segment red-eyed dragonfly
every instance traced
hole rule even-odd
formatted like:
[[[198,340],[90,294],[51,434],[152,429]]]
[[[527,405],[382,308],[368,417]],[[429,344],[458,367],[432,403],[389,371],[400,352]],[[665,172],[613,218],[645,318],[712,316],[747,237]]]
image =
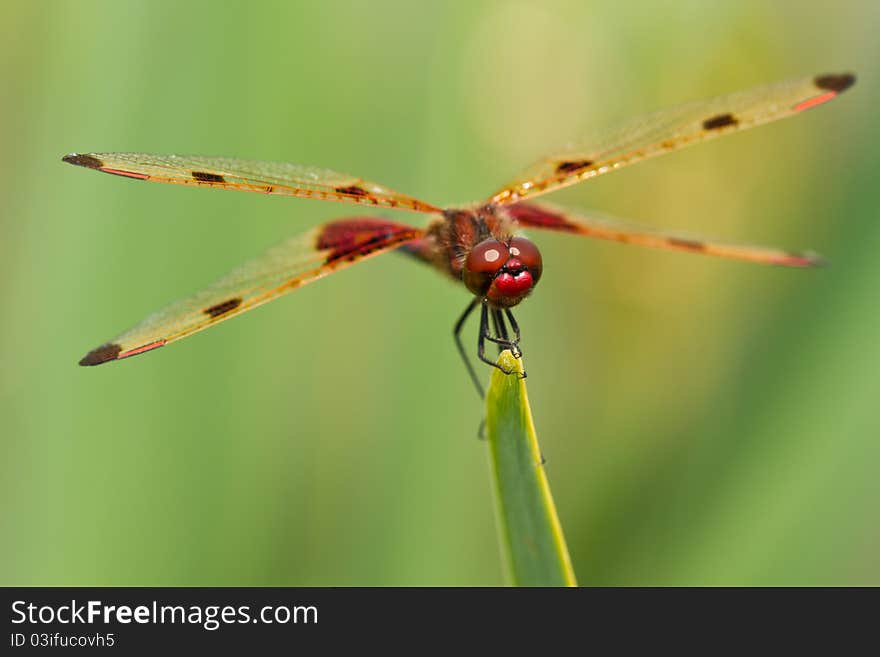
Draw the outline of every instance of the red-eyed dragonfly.
[[[544,159],[482,203],[444,209],[357,177],[315,167],[224,158],[124,153],[69,154],[63,161],[131,179],[328,200],[435,215],[424,229],[371,216],[335,220],[316,227],[277,246],[233,270],[208,287],[157,312],[82,358],[79,365],[96,365],[151,351],[242,313],[336,271],[384,252],[398,249],[463,283],[473,298],[453,328],[456,345],[479,392],[483,390],[461,340],[464,323],[477,307],[481,309],[477,346],[478,359],[499,368],[485,353],[486,341],[519,355],[520,330],[511,310],[532,292],[542,275],[542,257],[535,243],[516,234],[518,228],[544,229],[639,245],[790,267],[811,267],[822,261],[813,253],[722,243],[656,231],[593,214],[574,213],[556,206],[532,202],[532,198],[680,148],[796,114],[831,100],[855,83],[852,74],[829,74],[772,84],[707,100],[693,102],[644,117]]]

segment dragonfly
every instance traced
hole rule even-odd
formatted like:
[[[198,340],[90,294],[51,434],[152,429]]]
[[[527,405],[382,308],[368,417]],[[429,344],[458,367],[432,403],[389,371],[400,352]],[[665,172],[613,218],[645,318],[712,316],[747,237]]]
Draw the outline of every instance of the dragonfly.
[[[311,166],[214,157],[113,153],[68,154],[63,162],[131,179],[335,201],[369,207],[409,211],[431,215],[426,227],[418,227],[375,216],[358,216],[326,222],[284,242],[227,273],[211,285],[151,315],[127,331],[87,353],[78,364],[93,366],[149,352],[234,317],[337,271],[389,251],[404,252],[465,286],[473,297],[453,327],[455,344],[480,395],[483,389],[462,341],[462,328],[475,309],[480,310],[476,357],[491,366],[503,369],[485,353],[487,342],[521,357],[521,330],[511,311],[533,292],[543,273],[542,255],[535,243],[520,234],[521,229],[548,230],[623,243],[773,265],[806,268],[823,263],[816,253],[719,242],[642,227],[595,213],[572,211],[532,199],[671,151],[791,116],[830,101],[855,84],[855,75],[841,72],[779,82],[706,100],[695,101],[651,114],[576,144],[543,159],[481,203],[442,208],[358,177]]]

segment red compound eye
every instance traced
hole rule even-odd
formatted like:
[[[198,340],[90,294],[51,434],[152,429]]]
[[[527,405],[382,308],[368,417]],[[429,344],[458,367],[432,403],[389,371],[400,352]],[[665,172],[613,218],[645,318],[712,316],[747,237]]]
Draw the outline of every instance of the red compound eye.
[[[497,273],[504,267],[510,257],[510,253],[506,245],[492,237],[476,245],[468,255],[465,261],[462,273],[462,280],[471,292],[480,296],[485,295]]]

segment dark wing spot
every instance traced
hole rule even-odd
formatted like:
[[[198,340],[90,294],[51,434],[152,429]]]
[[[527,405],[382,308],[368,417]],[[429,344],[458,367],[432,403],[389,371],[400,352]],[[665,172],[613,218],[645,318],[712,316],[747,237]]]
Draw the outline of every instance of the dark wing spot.
[[[715,116],[703,121],[703,128],[707,130],[714,130],[730,126],[734,126],[738,124],[738,120],[730,113],[726,113]]]
[[[850,87],[855,83],[856,79],[854,75],[846,73],[847,74],[829,74],[817,76],[814,80],[815,85],[822,89],[839,93],[844,91]]]
[[[240,306],[243,301],[241,298],[234,298],[222,302],[203,310],[205,314],[213,318],[226,314]]]
[[[594,163],[589,160],[580,160],[578,161],[565,161],[558,164],[556,168],[556,173],[560,174],[573,173],[588,168]]]
[[[704,251],[706,247],[704,243],[699,241],[680,238],[669,238],[668,242],[671,246],[683,249],[697,252]]]
[[[225,182],[224,176],[220,175],[206,172],[192,171],[192,177],[197,181],[202,182],[217,183],[221,183]]]
[[[103,167],[103,163],[97,158],[91,155],[74,153],[66,155],[62,159],[63,161],[68,163],[93,169],[99,169]]]
[[[367,196],[368,192],[362,188],[355,185],[349,186],[336,188],[335,191],[341,194],[349,195],[354,196]]]
[[[79,361],[79,365],[84,366],[92,366],[101,364],[116,359],[121,351],[121,346],[116,344],[107,343],[91,351],[87,354]]]

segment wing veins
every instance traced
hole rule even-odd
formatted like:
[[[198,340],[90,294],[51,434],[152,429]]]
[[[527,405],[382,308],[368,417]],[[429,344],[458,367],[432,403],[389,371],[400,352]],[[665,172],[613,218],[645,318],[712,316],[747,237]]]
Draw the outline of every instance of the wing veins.
[[[496,192],[489,203],[509,204],[568,186],[668,152],[784,118],[822,104],[834,98],[853,84],[856,78],[848,73],[781,82],[704,100],[694,101],[675,107],[659,111],[598,135],[592,145],[588,139],[583,144],[539,161],[513,182]]]

